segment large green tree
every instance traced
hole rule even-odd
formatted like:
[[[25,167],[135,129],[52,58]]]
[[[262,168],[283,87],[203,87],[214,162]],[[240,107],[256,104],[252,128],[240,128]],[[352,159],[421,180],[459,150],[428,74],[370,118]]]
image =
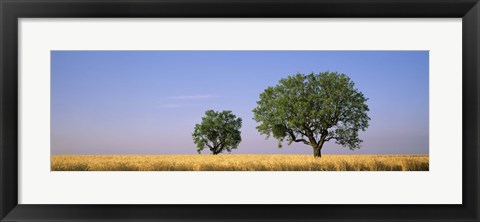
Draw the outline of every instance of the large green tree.
[[[279,141],[279,148],[285,139],[289,145],[293,142],[299,142],[311,146],[315,157],[321,157],[321,151],[325,142],[335,140],[339,144],[352,150],[359,148],[362,141],[358,134],[359,130],[366,131],[370,119],[367,114],[369,109],[366,103],[367,99],[354,85],[353,81],[347,75],[334,72],[323,72],[318,74],[312,73],[307,75],[298,74],[281,79],[276,86],[269,87],[262,93],[256,107],[253,111],[255,120],[261,124],[256,127],[260,133],[268,137],[271,135]]]
[[[241,141],[241,134],[240,129],[242,125],[242,119],[237,117],[230,111],[217,112],[212,110],[207,110],[200,124],[196,124],[192,135],[194,142],[197,146],[198,154],[205,148],[209,148],[213,155],[216,155],[226,150],[226,151],[231,152],[231,150],[237,148]]]

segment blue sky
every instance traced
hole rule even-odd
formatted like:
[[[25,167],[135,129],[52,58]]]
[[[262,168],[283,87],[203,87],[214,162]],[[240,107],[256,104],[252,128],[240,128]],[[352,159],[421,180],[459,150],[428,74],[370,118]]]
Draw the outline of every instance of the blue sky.
[[[277,148],[277,143],[272,137],[268,140],[257,132],[252,110],[255,106],[260,94],[266,87],[275,85],[281,78],[298,73],[333,71],[344,73],[354,81],[356,86],[368,98],[370,127],[360,135],[364,142],[361,148],[353,151],[331,142],[324,144],[322,154],[428,154],[429,146],[428,100],[429,84],[429,51],[51,51],[51,154],[196,154],[196,148],[191,137],[194,125],[200,121],[206,110],[230,110],[243,119],[242,144],[231,153],[278,154],[309,154],[313,152],[311,147],[298,143]]]

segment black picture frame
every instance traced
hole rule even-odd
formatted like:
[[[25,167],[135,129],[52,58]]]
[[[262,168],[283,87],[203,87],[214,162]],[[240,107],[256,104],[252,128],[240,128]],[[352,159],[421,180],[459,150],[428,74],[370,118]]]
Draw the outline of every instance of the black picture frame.
[[[341,221],[479,221],[479,130],[479,102],[480,6],[477,0],[115,0],[0,0],[1,57],[0,92],[0,213],[1,221],[182,221]],[[282,17],[309,17],[410,18],[438,18],[451,17],[462,18],[463,70],[462,78],[463,138],[463,204],[459,205],[36,205],[18,204],[18,37],[18,18],[45,18],[69,18],[174,17],[212,17],[216,18],[241,17],[277,18]]]

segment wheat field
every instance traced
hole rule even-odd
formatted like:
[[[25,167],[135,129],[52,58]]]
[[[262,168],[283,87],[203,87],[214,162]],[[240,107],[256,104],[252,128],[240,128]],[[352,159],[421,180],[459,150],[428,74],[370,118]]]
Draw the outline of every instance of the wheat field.
[[[276,155],[242,154],[198,155],[51,155],[51,170],[54,171],[429,171],[429,155],[324,155],[320,158],[315,158],[311,155]]]

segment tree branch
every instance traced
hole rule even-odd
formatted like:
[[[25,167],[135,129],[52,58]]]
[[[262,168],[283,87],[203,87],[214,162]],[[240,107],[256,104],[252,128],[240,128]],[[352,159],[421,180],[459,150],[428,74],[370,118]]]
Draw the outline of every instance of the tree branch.
[[[208,148],[213,149],[213,147],[212,146],[208,144],[208,140],[203,137],[202,135],[201,137],[204,142],[204,143]]]
[[[287,130],[287,131],[292,139],[293,142],[302,142],[307,145],[310,145],[310,143],[306,140],[302,138],[301,139],[297,139],[295,135],[292,130]]]
[[[330,141],[332,139],[338,140],[340,138],[338,137],[330,136],[326,138],[325,137],[325,141]]]

